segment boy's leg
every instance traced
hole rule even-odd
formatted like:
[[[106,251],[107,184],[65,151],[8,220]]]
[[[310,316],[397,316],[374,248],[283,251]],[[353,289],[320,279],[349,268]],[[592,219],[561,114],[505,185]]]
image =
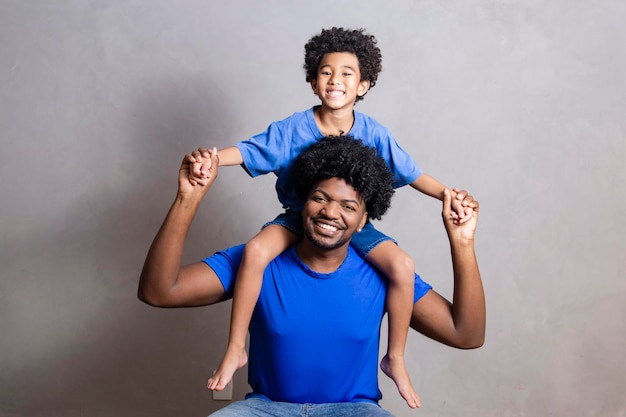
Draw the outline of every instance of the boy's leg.
[[[230,382],[235,371],[247,364],[247,355],[245,349],[246,338],[253,311],[259,296],[261,287],[264,270],[271,261],[297,240],[297,234],[277,224],[270,224],[261,231],[246,244],[241,262],[235,282],[230,327],[230,334],[226,353],[214,375],[208,380],[207,389],[220,391]]]
[[[389,287],[386,299],[388,314],[388,346],[387,353],[381,362],[381,369],[395,382],[401,395],[412,409],[420,406],[420,399],[412,385],[404,360],[404,354],[411,317],[414,299],[414,278],[415,270],[413,261],[404,251],[391,240],[386,240],[374,247],[367,255],[366,259],[382,271],[389,278]]]

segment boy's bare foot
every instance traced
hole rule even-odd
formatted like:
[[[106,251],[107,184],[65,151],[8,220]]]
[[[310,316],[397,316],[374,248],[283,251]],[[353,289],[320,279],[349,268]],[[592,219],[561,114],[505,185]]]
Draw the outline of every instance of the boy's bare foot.
[[[380,364],[381,369],[387,376],[393,380],[397,387],[400,394],[405,400],[410,408],[417,408],[421,405],[419,396],[413,387],[407,370],[406,369],[403,359],[391,359],[387,353],[383,358]]]
[[[209,390],[222,391],[231,380],[235,372],[247,363],[247,354],[245,349],[228,348],[224,357],[214,375],[208,380],[207,387]]]

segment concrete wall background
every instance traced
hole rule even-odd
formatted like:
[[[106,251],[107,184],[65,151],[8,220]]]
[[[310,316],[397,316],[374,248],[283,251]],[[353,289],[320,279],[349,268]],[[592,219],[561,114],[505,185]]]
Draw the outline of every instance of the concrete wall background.
[[[356,2],[207,1],[5,1],[0,2],[0,195],[0,416],[142,416],[205,415],[221,406],[204,388],[207,376],[220,360],[226,341],[230,304],[190,310],[157,310],[141,304],[135,296],[138,277],[146,251],[175,194],[177,167],[183,155],[200,145],[226,146],[264,129],[268,123],[315,104],[302,69],[303,44],[324,26],[365,27],[378,38],[385,67],[378,84],[356,108],[386,124],[426,171],[449,185],[468,188],[482,204],[477,246],[488,300],[487,344],[477,351],[456,351],[411,333],[407,356],[414,383],[423,400],[423,410],[410,413],[388,379],[381,376],[384,406],[399,416],[626,416],[626,328],[625,156],[626,93],[625,4],[618,0],[517,0]],[[222,169],[210,202],[206,202],[189,239],[186,261],[194,261],[218,249],[248,240],[278,209],[271,177],[251,179],[239,168]],[[380,226],[414,256],[419,273],[444,295],[451,296],[450,264],[437,202],[405,189],[398,192],[390,212]],[[242,398],[247,389],[245,370],[235,378],[235,398]]]

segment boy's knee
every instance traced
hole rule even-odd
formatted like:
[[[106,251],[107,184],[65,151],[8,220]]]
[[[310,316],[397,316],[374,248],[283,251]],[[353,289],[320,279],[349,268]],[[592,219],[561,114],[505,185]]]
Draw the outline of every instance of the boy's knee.
[[[250,240],[245,246],[244,251],[244,255],[249,258],[250,256],[257,257],[263,259],[269,256],[270,251],[267,245],[263,244],[263,242],[255,237]]]
[[[415,270],[415,265],[413,259],[409,255],[404,252],[401,252],[394,258],[393,263],[393,268],[394,272],[399,274],[403,276],[409,275],[413,277]]]

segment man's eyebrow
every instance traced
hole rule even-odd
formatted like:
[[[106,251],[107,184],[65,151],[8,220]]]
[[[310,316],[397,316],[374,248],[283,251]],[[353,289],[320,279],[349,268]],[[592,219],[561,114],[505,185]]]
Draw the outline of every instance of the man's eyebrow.
[[[332,200],[331,196],[329,194],[318,188],[319,189],[314,189],[311,194],[318,193],[323,194],[323,196],[327,199]],[[341,199],[343,200],[339,200],[343,203],[352,203],[357,205],[358,206],[362,205],[361,204],[358,200],[350,199]]]
[[[351,203],[356,205],[360,207],[361,205],[361,203],[359,201],[350,199],[345,199],[340,202],[345,203]]]

